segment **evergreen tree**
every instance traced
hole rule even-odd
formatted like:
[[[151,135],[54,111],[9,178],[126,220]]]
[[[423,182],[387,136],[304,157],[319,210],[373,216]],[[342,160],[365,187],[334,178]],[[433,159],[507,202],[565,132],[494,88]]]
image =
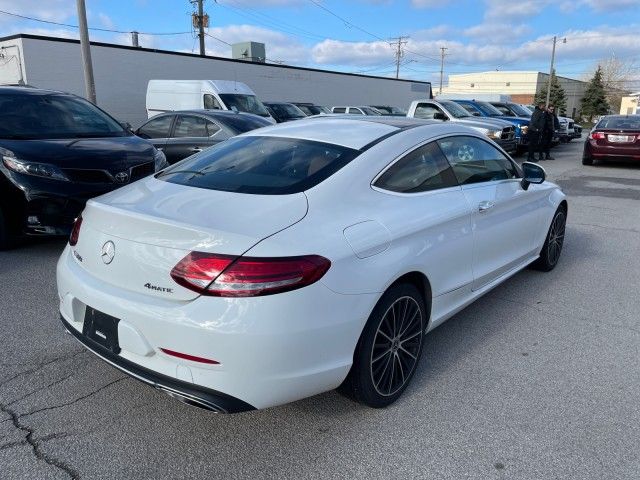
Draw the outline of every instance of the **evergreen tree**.
[[[599,65],[593,77],[589,82],[581,102],[581,116],[586,117],[590,123],[594,116],[604,115],[608,113],[610,108],[606,97],[606,93],[603,82],[603,73],[601,68]]]
[[[557,114],[565,115],[567,102],[566,94],[557,77],[554,70],[552,71],[551,82],[550,103],[555,105]],[[547,81],[543,88],[536,94],[534,101],[536,105],[541,102],[546,103],[547,90],[549,87],[549,81]]]

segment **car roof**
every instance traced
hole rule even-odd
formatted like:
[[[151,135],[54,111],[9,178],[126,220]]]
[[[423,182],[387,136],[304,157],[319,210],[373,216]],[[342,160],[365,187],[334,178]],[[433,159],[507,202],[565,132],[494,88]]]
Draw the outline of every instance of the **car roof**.
[[[197,114],[214,118],[218,118],[222,119],[226,117],[236,117],[240,116],[242,118],[265,118],[246,112],[237,112],[229,110],[203,109],[190,109],[186,110],[179,110],[164,112],[149,118],[150,121],[153,118],[165,115],[180,114]]]
[[[401,117],[390,117],[376,116],[355,118],[348,115],[320,115],[264,128],[243,134],[247,136],[267,136],[302,139],[344,146],[350,148],[359,150],[386,137],[411,128],[428,125],[441,126],[443,122]]]
[[[72,94],[60,91],[44,89],[27,86],[4,86],[0,86],[0,95],[7,94],[37,95],[48,95],[52,94],[61,95],[74,95]]]

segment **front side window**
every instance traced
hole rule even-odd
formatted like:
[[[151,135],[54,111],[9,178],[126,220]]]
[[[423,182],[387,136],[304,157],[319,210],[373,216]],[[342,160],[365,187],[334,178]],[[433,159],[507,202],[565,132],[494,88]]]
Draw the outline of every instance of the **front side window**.
[[[363,115],[363,113],[360,109],[352,107],[350,107],[348,111],[349,114]]]
[[[399,160],[380,176],[374,186],[390,191],[402,193],[416,193],[445,188],[457,185],[457,181],[451,167],[444,156],[437,143],[432,142],[415,150]]]
[[[346,113],[346,108],[344,107],[334,107],[333,109],[333,113]]]
[[[442,111],[436,106],[432,104],[425,103],[421,103],[416,106],[414,116],[415,118],[428,119],[433,119],[436,113],[442,113]]]
[[[476,107],[472,104],[468,103],[461,103],[458,105],[460,105],[470,114],[474,116],[482,116],[482,112]]]
[[[203,102],[205,110],[206,109],[222,109],[222,108],[220,104],[214,95],[209,94],[205,94],[203,97]]]
[[[161,172],[157,178],[173,183],[207,189],[252,194],[277,195],[298,193],[311,188],[331,176],[355,158],[361,152],[346,147],[315,141],[287,138],[260,136],[245,136],[230,139],[191,157]]]
[[[173,115],[166,115],[152,119],[138,129],[137,134],[141,137],[146,139],[165,138],[169,137],[170,130],[174,117]]]
[[[444,100],[440,102],[449,112],[453,117],[458,118],[466,118],[471,116],[462,106],[455,102],[450,100]]]
[[[507,106],[498,104],[500,105],[494,105],[494,107],[500,111],[502,115],[507,116],[514,116],[510,109]]]
[[[17,139],[51,139],[116,137],[130,135],[126,130],[113,118],[89,102],[81,98],[70,95],[52,94],[43,95],[35,94],[17,94],[5,94],[0,96],[0,138]]]
[[[452,167],[458,182],[462,185],[515,178],[519,178],[518,170],[510,159],[488,142],[477,137],[463,136],[453,136],[436,141]]]

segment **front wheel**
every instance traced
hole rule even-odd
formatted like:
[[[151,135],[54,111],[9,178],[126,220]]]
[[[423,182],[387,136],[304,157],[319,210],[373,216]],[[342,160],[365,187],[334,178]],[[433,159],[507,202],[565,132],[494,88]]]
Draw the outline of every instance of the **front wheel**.
[[[567,214],[566,207],[560,206],[556,212],[550,225],[546,239],[541,251],[540,256],[531,266],[537,270],[548,272],[555,268],[559,260],[564,241],[566,226],[566,220]]]
[[[368,319],[354,354],[354,362],[347,378],[340,387],[341,392],[361,403],[374,408],[380,408],[388,406],[399,398],[410,382],[422,353],[426,317],[424,300],[418,289],[413,284],[398,284],[391,287],[381,298]]]
[[[12,246],[12,239],[8,230],[8,226],[4,219],[2,209],[0,209],[0,250],[6,249]]]

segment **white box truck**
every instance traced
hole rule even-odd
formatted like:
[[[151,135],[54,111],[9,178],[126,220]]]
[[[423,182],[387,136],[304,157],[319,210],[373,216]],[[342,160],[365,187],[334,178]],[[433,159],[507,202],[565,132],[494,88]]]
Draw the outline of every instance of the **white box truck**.
[[[234,110],[258,115],[275,122],[265,107],[250,88],[243,82],[223,80],[159,80],[153,79],[148,81],[146,96],[146,107],[148,119],[160,113],[179,110],[204,109]]]

